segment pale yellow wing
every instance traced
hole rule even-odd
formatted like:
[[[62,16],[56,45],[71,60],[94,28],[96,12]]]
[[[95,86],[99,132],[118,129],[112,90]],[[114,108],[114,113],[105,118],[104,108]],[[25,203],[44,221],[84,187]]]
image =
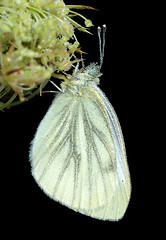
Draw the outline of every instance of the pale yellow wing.
[[[108,101],[98,88],[87,89],[79,95],[74,95],[68,92],[58,94],[44,118],[39,126],[31,147],[30,156],[32,167],[32,173],[35,179],[45,193],[55,200],[59,201],[63,204],[80,212],[94,217],[103,219],[116,220],[122,217],[128,204],[130,193],[129,173],[127,169],[123,139],[119,134],[121,133],[120,127],[113,109],[111,109]],[[113,116],[108,112],[113,110]]]

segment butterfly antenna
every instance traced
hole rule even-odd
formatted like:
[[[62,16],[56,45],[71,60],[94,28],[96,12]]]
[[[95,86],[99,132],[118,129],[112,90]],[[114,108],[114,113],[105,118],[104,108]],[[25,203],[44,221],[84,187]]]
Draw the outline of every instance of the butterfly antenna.
[[[103,28],[103,37],[101,42],[101,27],[98,27],[97,31],[98,35],[99,43],[100,59],[100,69],[101,69],[103,62],[104,56],[105,42],[105,36],[106,30],[106,26],[104,23]]]
[[[82,68],[85,68],[85,66],[82,54],[81,52],[81,58],[82,62],[81,60],[82,64]]]

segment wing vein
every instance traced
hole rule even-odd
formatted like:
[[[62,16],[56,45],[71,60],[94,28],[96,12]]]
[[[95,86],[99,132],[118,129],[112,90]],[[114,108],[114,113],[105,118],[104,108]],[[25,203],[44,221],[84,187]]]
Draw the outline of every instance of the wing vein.
[[[108,201],[107,191],[106,188],[106,184],[105,180],[104,173],[100,157],[100,155],[97,148],[96,144],[94,140],[93,133],[92,133],[94,128],[95,128],[93,124],[90,119],[88,112],[87,112],[85,107],[84,106],[83,104],[83,110],[85,118],[85,122],[87,122],[88,129],[88,133],[89,137],[91,140],[91,145],[94,152],[95,153],[98,165],[103,179],[104,189],[107,201]],[[90,172],[89,175],[91,176]],[[90,150],[90,147],[89,148]],[[92,163],[91,164],[92,166]]]
[[[48,154],[48,149],[52,150],[52,147],[61,135],[64,129],[64,125],[65,126],[68,119],[70,115],[70,110],[66,111],[65,111],[66,109],[67,108],[63,109],[64,113],[62,118],[60,118],[58,122],[53,126],[49,132],[45,137],[44,139],[43,137],[43,140],[47,138],[48,139],[59,127],[59,129],[56,135],[46,148],[44,148],[44,152],[43,152],[41,147],[41,150],[38,155],[38,162],[36,159],[36,166],[37,166],[41,158],[41,154],[43,157],[46,153],[47,152]],[[62,120],[63,118],[63,122]]]
[[[58,189],[58,185],[60,185],[60,183],[65,173],[71,162],[72,157],[73,158],[74,164],[74,180],[75,178],[73,190],[72,202],[71,204],[73,205],[74,200],[78,181],[76,181],[77,175],[76,177],[76,172],[77,170],[74,151],[74,128],[76,123],[76,119],[77,107],[78,107],[76,104],[76,107],[74,111],[72,122],[70,125],[69,130],[69,137],[70,147],[68,149],[69,153],[66,155],[68,156],[65,161],[64,159],[64,164],[60,172],[54,188],[54,192],[53,195],[54,197]],[[64,191],[62,192],[65,192],[65,188]]]
[[[76,191],[78,187],[78,177],[80,170],[80,156],[76,150],[76,144],[75,139],[77,139],[77,132],[76,134],[77,126],[77,117],[76,113],[78,113],[79,107],[79,100],[74,114],[73,121],[71,129],[72,130],[71,133],[72,152],[73,159],[74,163],[74,185],[72,201],[72,205],[74,205],[74,203],[76,195]]]
[[[68,139],[70,137],[70,133],[67,133],[66,135],[66,139],[65,137],[60,143],[58,147],[57,145],[57,148],[53,150],[53,151],[50,156],[49,158],[48,156],[48,160],[45,167],[44,168],[40,176],[38,181],[40,182],[43,177],[47,171],[48,169],[51,165],[56,155],[57,154],[58,154],[58,151],[63,147],[65,143]],[[55,153],[56,151],[56,154]]]
[[[92,138],[92,129],[90,124],[90,120],[88,114],[88,113],[85,108],[83,102],[81,102],[82,107],[83,111],[84,128],[85,136],[87,141],[85,142],[89,143],[87,145],[87,154],[88,170],[89,187],[89,208],[91,207],[92,203],[92,167],[91,154],[91,150],[92,144],[91,144],[93,136]]]

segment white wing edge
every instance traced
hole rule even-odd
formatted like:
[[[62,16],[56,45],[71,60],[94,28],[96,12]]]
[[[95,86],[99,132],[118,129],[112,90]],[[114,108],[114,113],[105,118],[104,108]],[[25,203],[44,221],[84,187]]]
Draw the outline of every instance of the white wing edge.
[[[96,85],[92,87],[97,91],[105,105],[106,108],[109,116],[112,127],[115,143],[117,158],[117,175],[118,173],[117,183],[115,184],[119,185],[124,181],[125,181],[124,188],[128,189],[128,191],[126,193],[127,200],[126,207],[127,210],[131,195],[131,186],[129,168],[127,162],[127,160],[125,146],[124,140],[120,124],[117,116],[115,111],[113,107],[105,95],[100,88],[99,89]],[[121,217],[114,220],[118,220],[122,218],[124,214]],[[126,212],[126,210],[125,211],[124,213]]]

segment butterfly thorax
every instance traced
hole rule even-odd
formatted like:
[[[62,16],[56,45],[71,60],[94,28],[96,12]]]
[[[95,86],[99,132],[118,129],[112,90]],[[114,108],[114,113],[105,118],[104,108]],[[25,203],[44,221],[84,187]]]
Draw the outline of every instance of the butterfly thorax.
[[[91,63],[91,64],[84,68],[82,68],[79,70],[74,71],[72,75],[68,75],[64,82],[61,83],[61,87],[63,91],[63,92],[70,91],[74,94],[81,94],[82,91],[81,90],[85,88],[89,87],[95,84],[96,85],[98,85],[100,81],[99,77],[102,75],[102,74],[99,67],[96,63]]]

